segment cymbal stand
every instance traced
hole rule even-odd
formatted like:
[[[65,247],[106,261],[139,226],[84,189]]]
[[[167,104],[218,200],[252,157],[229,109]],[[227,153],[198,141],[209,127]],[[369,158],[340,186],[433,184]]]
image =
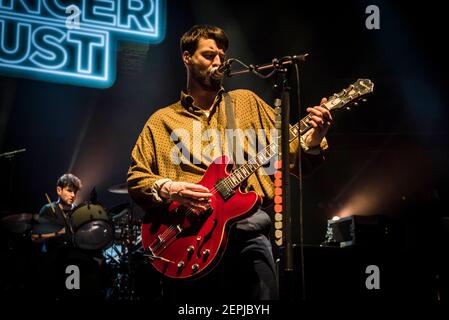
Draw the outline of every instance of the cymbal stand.
[[[113,282],[111,292],[107,298],[114,300],[124,300],[129,301],[138,300],[138,296],[136,295],[135,276],[133,257],[134,252],[133,248],[137,239],[136,231],[134,227],[133,218],[133,211],[131,207],[127,214],[126,220],[119,244],[119,245],[114,244],[112,249],[118,254],[118,259],[115,259],[113,255],[108,255],[111,259],[113,271],[115,273]]]

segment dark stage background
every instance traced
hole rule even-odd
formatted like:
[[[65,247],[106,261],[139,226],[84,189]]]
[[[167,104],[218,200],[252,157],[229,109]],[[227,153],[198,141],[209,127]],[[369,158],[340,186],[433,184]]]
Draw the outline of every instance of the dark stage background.
[[[117,50],[116,81],[110,89],[96,89],[18,78],[0,77],[0,153],[25,148],[26,152],[16,156],[13,170],[8,160],[0,159],[1,177],[1,208],[3,215],[23,212],[36,213],[46,201],[44,193],[56,200],[55,185],[58,176],[69,171],[80,177],[84,185],[78,199],[87,201],[92,187],[96,188],[100,202],[109,208],[129,200],[127,196],[109,193],[107,187],[125,182],[131,150],[139,133],[151,113],[177,100],[185,82],[185,73],[179,50],[179,37],[195,23],[216,24],[226,30],[231,40],[229,55],[248,63],[259,64],[270,62],[272,58],[293,54],[310,53],[310,58],[300,68],[302,113],[309,106],[316,105],[321,98],[339,91],[359,78],[370,78],[375,84],[374,92],[365,103],[349,112],[339,113],[328,135],[330,147],[325,164],[305,179],[303,188],[304,242],[312,247],[324,241],[327,220],[335,216],[383,214],[400,223],[397,240],[408,258],[403,260],[403,270],[409,270],[404,277],[416,275],[417,266],[430,266],[423,277],[432,297],[437,264],[429,260],[442,258],[440,244],[447,244],[448,234],[441,231],[448,216],[448,121],[446,68],[447,54],[443,44],[447,32],[445,11],[437,0],[411,4],[407,1],[279,1],[265,3],[258,1],[167,1],[166,37],[160,44],[150,45],[122,42]],[[226,80],[225,88],[250,88],[271,104],[273,96],[271,90],[272,82],[247,75]],[[365,8],[373,3],[380,8],[380,30],[368,30],[365,26]],[[318,257],[322,254],[309,253],[306,257],[313,257],[329,268],[322,271],[329,276],[336,260]],[[298,239],[298,198],[294,195],[294,237]],[[292,118],[298,118],[298,110],[293,105]],[[319,297],[319,289],[311,290],[312,296]]]

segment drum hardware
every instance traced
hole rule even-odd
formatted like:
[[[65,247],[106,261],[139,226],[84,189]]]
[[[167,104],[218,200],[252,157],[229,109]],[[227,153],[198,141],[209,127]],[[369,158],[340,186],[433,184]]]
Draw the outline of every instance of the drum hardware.
[[[115,237],[111,247],[104,250],[104,255],[106,262],[110,267],[114,276],[112,280],[112,284],[106,298],[110,300],[137,300],[135,281],[135,271],[134,260],[141,247],[140,225],[140,221],[134,218],[134,214],[130,203],[124,203],[110,209],[109,213],[113,222],[115,230]]]
[[[112,220],[112,221],[116,222],[122,218],[123,218],[128,215],[128,213],[131,208],[131,206],[129,202],[126,202],[115,206],[108,210],[109,215]]]

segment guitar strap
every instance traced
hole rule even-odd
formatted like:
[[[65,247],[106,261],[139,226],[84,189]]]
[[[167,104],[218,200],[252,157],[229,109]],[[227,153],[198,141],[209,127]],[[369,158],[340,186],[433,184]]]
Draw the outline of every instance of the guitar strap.
[[[237,138],[234,130],[237,129],[236,122],[233,105],[232,100],[230,96],[227,92],[224,92],[223,95],[225,104],[226,124],[226,129],[232,129],[233,134],[232,137],[233,141],[232,142],[232,157],[234,164],[234,168],[238,168],[239,165],[236,160],[236,152]]]
[[[236,225],[237,232],[244,232],[247,236],[251,234],[268,234],[271,224],[271,220],[267,213],[259,209],[249,217],[244,219],[237,222]],[[235,129],[237,128],[233,105],[230,95],[225,92],[223,94],[225,103],[226,123],[226,129]],[[234,169],[238,168],[239,164],[236,160],[236,147],[237,139],[241,139],[240,134],[236,135],[234,131],[232,137],[233,140],[232,149],[234,165]]]

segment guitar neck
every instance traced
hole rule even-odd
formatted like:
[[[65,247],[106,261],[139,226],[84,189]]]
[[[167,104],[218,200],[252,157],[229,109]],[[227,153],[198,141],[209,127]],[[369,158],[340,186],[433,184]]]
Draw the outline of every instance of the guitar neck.
[[[246,163],[242,165],[236,169],[225,179],[224,184],[228,186],[229,188],[234,189],[240,185],[244,181],[253,173],[277,154],[278,150],[278,143],[272,142],[255,156]],[[308,122],[310,115],[307,115],[296,124],[290,128],[290,134],[289,141],[291,142],[309,130],[312,126]],[[324,107],[327,105],[323,105]]]
[[[268,145],[268,146],[258,153],[255,157],[251,159],[245,164],[234,170],[227,178],[223,179],[219,186],[229,190],[234,189],[238,186],[260,167],[269,161],[272,157],[276,155],[278,151],[278,145],[275,141]],[[328,101],[322,104],[321,106],[326,108],[331,112],[341,108],[349,104],[353,104],[364,95],[373,91],[373,83],[368,79],[359,79],[352,85],[328,98]],[[309,114],[289,129],[289,141],[291,142],[296,139],[299,135],[302,135],[313,127],[309,124],[310,114]],[[274,139],[272,140],[276,141],[279,139]]]

